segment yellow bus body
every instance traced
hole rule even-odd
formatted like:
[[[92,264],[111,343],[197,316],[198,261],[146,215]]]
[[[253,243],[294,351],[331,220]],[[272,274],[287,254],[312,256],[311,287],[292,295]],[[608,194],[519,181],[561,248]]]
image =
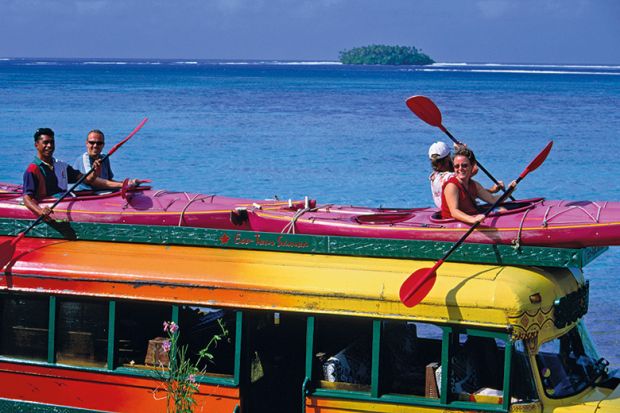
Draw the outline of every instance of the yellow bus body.
[[[533,366],[539,345],[562,335],[577,324],[575,319],[562,327],[555,327],[554,303],[579,291],[585,284],[582,272],[576,269],[503,266],[447,262],[439,268],[434,288],[419,305],[409,308],[399,302],[400,285],[417,269],[432,267],[433,261],[360,257],[181,246],[168,246],[126,243],[29,239],[18,246],[14,260],[4,269],[0,291],[79,297],[95,297],[114,300],[142,301],[213,307],[243,311],[247,310],[303,314],[310,316],[332,315],[360,318],[411,321],[506,332],[511,340],[525,340],[530,350],[530,360]],[[558,400],[546,397],[540,377],[533,374],[541,403],[513,404],[509,410],[516,412],[592,412],[604,406],[603,412],[620,412],[620,391],[593,387],[573,397]],[[305,411],[318,413],[345,412],[405,412],[474,411],[466,409],[450,409],[443,406],[421,406],[384,402],[342,399],[309,395],[305,400]]]

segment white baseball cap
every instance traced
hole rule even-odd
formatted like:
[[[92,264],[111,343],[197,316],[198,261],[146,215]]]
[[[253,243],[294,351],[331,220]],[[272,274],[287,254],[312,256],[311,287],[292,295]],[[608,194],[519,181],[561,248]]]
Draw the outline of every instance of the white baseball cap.
[[[432,144],[429,149],[429,157],[432,161],[434,154],[439,159],[443,158],[451,154],[451,149],[448,145],[441,141]]]

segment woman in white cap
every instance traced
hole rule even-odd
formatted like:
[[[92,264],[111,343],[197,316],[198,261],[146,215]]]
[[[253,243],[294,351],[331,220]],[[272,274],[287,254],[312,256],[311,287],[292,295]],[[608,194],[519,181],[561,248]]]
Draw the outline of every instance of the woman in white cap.
[[[454,169],[451,157],[451,148],[445,142],[439,141],[430,145],[428,154],[433,171],[429,177],[433,199],[437,208],[441,208],[442,203],[441,199],[444,184],[454,175]],[[500,185],[494,185],[486,190],[491,193],[497,193],[503,186],[502,181],[499,181]],[[477,166],[473,167],[472,176],[476,174],[478,170]],[[460,146],[455,146],[455,151]]]
[[[437,208],[441,208],[441,197],[444,183],[453,175],[454,171],[451,156],[451,150],[449,146],[443,142],[439,141],[431,145],[428,153],[433,171],[429,177],[433,199]]]

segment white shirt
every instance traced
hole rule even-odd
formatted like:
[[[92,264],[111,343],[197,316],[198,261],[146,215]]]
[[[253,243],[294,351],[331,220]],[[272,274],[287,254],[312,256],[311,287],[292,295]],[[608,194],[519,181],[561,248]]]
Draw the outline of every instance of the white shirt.
[[[447,180],[449,180],[454,174],[454,172],[442,172],[434,171],[429,177],[431,185],[431,189],[434,202],[437,208],[441,208],[441,201],[443,186]]]

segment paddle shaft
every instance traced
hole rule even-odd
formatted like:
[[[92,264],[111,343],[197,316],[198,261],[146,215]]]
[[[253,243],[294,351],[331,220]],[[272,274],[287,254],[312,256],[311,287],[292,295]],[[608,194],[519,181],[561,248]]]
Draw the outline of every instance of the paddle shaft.
[[[418,285],[422,285],[427,279],[437,276],[435,272],[455,250],[459,248],[473,231],[481,224],[482,220],[481,220],[474,223],[462,237],[446,252],[442,258],[438,260],[432,268],[427,270],[417,282]],[[500,196],[495,202],[484,214],[485,219],[500,203],[505,201],[515,189],[517,184],[522,180],[524,176],[520,176],[515,182],[513,186],[512,184],[507,191]],[[405,296],[402,300],[402,302],[407,303],[412,296],[416,293],[416,289],[412,288]]]
[[[139,131],[148,119],[146,117],[128,136],[114,146],[112,148],[108,153],[101,158],[101,164],[118,149]],[[75,184],[52,204],[49,208],[52,210],[63,200],[76,188],[94,171],[95,167],[93,166],[89,171],[81,176]],[[25,236],[26,232],[27,233],[44,220],[44,216],[41,215],[25,230],[20,233],[12,242],[13,246],[14,245]]]
[[[434,270],[442,264],[466,239],[477,227],[481,225],[482,220],[481,220],[474,223],[462,237],[454,244],[438,262],[433,269]],[[522,180],[524,176],[520,176],[515,181],[514,185],[512,185],[494,202],[484,214],[485,219],[497,206],[503,202],[509,197],[516,187],[518,183]]]
[[[476,159],[476,163],[479,169],[483,171],[495,184],[499,186],[499,183],[493,175]],[[442,124],[438,126],[455,144],[459,145],[463,145],[463,143],[457,140]],[[501,188],[504,193],[507,193],[507,189]],[[511,195],[510,198],[513,202],[515,200]]]
[[[484,214],[485,218],[500,204],[508,198],[515,189],[519,182],[527,176],[531,172],[538,168],[543,163],[551,149],[553,143],[551,140],[547,145],[531,163],[526,167],[515,181],[509,187],[488,209]],[[442,262],[446,260],[449,255],[460,246],[471,233],[481,224],[482,220],[473,224],[470,228],[461,238],[458,242],[453,245],[440,261]]]

